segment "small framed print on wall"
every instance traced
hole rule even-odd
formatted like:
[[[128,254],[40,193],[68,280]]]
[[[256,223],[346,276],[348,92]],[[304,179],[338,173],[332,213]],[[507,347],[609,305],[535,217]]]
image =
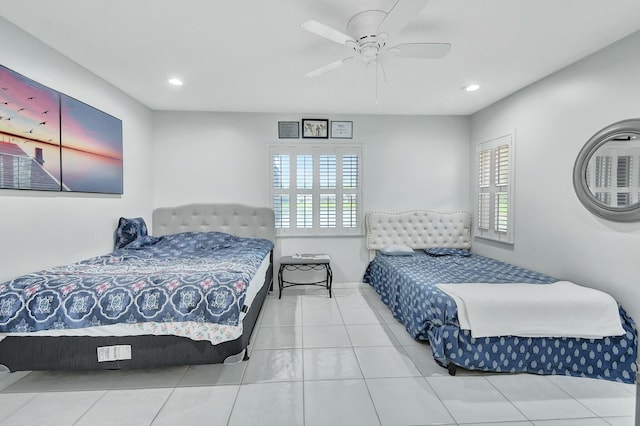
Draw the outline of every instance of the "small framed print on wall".
[[[353,121],[331,121],[331,138],[340,139],[353,139]]]
[[[328,138],[328,130],[329,120],[325,119],[302,119],[302,138]]]
[[[299,121],[278,121],[278,139],[287,139],[292,138],[296,139],[299,138]]]

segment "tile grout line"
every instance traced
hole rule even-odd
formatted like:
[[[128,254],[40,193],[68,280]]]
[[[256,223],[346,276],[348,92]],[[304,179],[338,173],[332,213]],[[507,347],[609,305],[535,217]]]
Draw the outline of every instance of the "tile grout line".
[[[172,387],[171,391],[167,397],[163,402],[149,424],[152,425],[158,417],[161,412],[164,408],[169,400],[172,396],[176,390],[176,387]]]
[[[106,396],[109,391],[110,390],[104,390],[102,395],[89,407],[85,411],[82,415],[75,420],[74,425],[77,425],[80,420],[84,417]]]
[[[242,388],[244,384],[244,380],[247,369],[252,356],[254,351],[253,346],[260,332],[261,325],[263,316],[266,311],[261,309],[258,318],[254,327],[254,332],[258,333],[253,337],[253,343],[249,343],[245,349],[247,355],[251,353],[248,360],[245,361],[247,364],[243,370],[239,381],[233,403],[229,412],[228,418],[226,424],[227,426],[230,424],[233,413],[237,403],[238,397]],[[251,346],[251,350],[249,350],[249,346]]]
[[[427,377],[423,376],[422,377],[422,378],[433,392],[433,393],[438,399],[444,408],[451,418],[455,423],[457,425],[459,424],[453,414],[442,399],[436,390],[429,381]]]
[[[301,298],[300,301],[300,312],[301,310],[300,319],[301,323],[300,328],[301,338],[300,336],[301,342],[301,360],[302,366],[301,364],[302,372],[302,425],[304,426],[306,424],[305,393],[305,370],[304,365],[305,367],[304,356],[305,354],[304,349],[304,307]]]
[[[37,393],[36,393],[30,398],[14,410],[8,415],[3,419],[0,419],[0,422],[4,422],[16,413],[21,409],[34,400],[37,396],[45,392],[39,392]]]
[[[550,383],[575,401],[580,405],[584,407],[588,412],[593,413],[593,415],[599,418],[601,418],[601,416],[600,416],[583,403],[572,395],[567,391],[560,386],[556,384],[553,380],[549,380],[549,379],[545,377],[546,380],[550,382]],[[573,376],[566,376],[569,377],[575,377]],[[609,423],[607,422],[605,421],[605,423]]]
[[[490,385],[492,387],[507,401],[529,422],[533,422],[534,420],[529,418],[516,404],[495,385],[492,381],[485,377],[486,383],[487,381]],[[553,420],[559,420],[557,419],[550,419]]]
[[[382,421],[374,400],[370,390],[362,368],[362,364],[359,358],[354,346],[351,335],[342,315],[342,310],[336,300],[336,305],[338,305],[338,309],[343,322],[343,326],[344,326],[351,346],[351,350],[355,357],[362,377],[363,382],[367,391],[368,396],[374,410],[379,425],[382,425]]]
[[[164,408],[169,400],[172,396],[180,383],[186,375],[188,370],[192,367],[191,366],[187,366],[177,380],[175,384],[172,388],[171,391],[167,397],[161,405],[156,413],[152,419],[150,423],[150,425],[154,423],[158,416]]]
[[[241,383],[237,385],[237,389],[235,394],[234,401],[229,412],[226,424],[227,426],[230,424],[233,414],[234,410],[236,407],[237,402],[242,386],[243,386],[242,381],[243,378],[241,378]],[[243,372],[243,377],[244,375],[244,371],[246,371],[246,367]],[[246,361],[249,362],[249,360]]]

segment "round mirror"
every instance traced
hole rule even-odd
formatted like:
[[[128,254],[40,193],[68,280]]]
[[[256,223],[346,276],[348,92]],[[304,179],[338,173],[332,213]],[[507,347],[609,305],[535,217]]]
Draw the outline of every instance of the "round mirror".
[[[592,213],[609,220],[627,222],[640,220],[640,119],[630,119],[618,122],[604,128],[589,139],[580,152],[574,165],[573,180],[575,191],[582,204]]]

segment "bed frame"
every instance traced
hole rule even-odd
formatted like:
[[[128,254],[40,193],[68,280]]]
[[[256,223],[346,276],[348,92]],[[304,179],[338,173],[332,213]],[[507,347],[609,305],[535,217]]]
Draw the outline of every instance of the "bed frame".
[[[372,260],[380,249],[386,246],[399,244],[406,245],[414,249],[421,249],[439,247],[470,249],[471,245],[471,215],[467,212],[437,212],[425,210],[417,210],[397,213],[374,212],[367,214],[365,222],[367,231],[366,244]],[[463,368],[463,366],[455,365],[458,361],[452,357],[443,362],[436,360],[442,366],[448,368],[449,374],[455,375],[457,367]],[[612,366],[616,364],[617,360],[624,360],[628,350],[623,349],[632,347],[633,343],[628,343],[624,346],[621,342],[619,354],[614,353],[620,358],[611,358]],[[627,336],[632,328],[635,334],[635,328],[632,321],[622,309],[620,310]],[[631,382],[635,379],[630,377],[609,375],[605,371],[603,378],[620,381]],[[571,351],[572,344],[578,339],[568,339],[558,338],[561,347]],[[559,374],[567,374],[568,366],[558,368]],[[585,375],[583,370],[577,370],[574,375]],[[482,368],[472,368],[482,371]],[[629,356],[635,360],[635,356]]]
[[[265,282],[243,320],[243,335],[236,339],[213,346],[209,341],[195,341],[185,337],[167,336],[88,337],[80,336],[42,337],[7,337],[0,342],[0,365],[4,365],[11,371],[36,370],[89,370],[146,368],[167,366],[221,363],[230,357],[244,354],[244,359],[248,359],[246,349],[264,301],[273,284],[273,250],[270,256],[270,264],[265,276]],[[255,237],[268,239],[275,243],[275,217],[272,209],[251,207],[238,204],[193,204],[170,208],[158,208],[152,214],[152,235],[157,236],[190,231],[220,231],[243,237]],[[132,359],[97,363],[97,347],[131,344]]]

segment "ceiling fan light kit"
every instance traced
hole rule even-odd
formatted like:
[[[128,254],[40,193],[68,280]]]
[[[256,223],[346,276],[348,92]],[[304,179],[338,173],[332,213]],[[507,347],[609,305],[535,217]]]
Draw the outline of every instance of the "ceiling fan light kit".
[[[303,29],[337,43],[351,48],[354,52],[348,57],[330,63],[305,74],[309,77],[317,77],[336,69],[355,58],[359,56],[368,67],[382,68],[381,60],[388,56],[422,59],[440,59],[446,56],[452,47],[450,43],[404,43],[393,46],[388,46],[388,39],[401,30],[426,6],[427,0],[398,0],[388,12],[380,10],[366,10],[358,13],[349,19],[346,26],[346,34],[334,28],[314,20],[306,21],[301,25]],[[376,94],[377,92],[377,76],[376,78]]]

